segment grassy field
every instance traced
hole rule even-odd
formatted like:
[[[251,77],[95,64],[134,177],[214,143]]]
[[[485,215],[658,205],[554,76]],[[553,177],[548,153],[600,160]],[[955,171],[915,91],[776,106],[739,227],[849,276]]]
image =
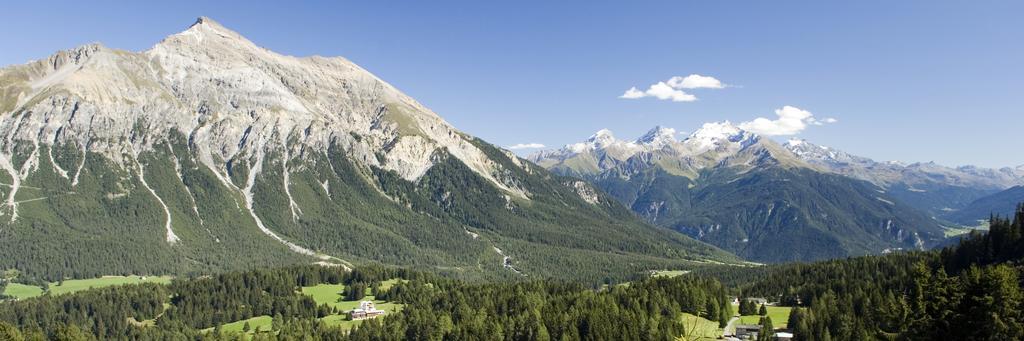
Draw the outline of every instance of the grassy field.
[[[76,280],[65,280],[62,284],[54,283],[50,284],[49,290],[52,295],[59,295],[94,288],[98,288],[112,286],[129,284],[152,283],[169,284],[172,278],[168,276],[104,276],[99,278]]]
[[[258,332],[261,333],[272,333],[272,324],[273,318],[269,316],[263,315],[222,325],[221,326],[221,334],[228,334],[243,333],[245,323],[249,323],[250,327],[249,331],[245,333],[246,337],[245,339],[250,339],[250,336]],[[213,331],[214,328],[207,328],[202,330],[202,332],[207,333]]]
[[[657,270],[652,272],[652,277],[675,277],[689,273],[691,271],[685,270]]]
[[[723,335],[723,329],[718,328],[718,322],[705,319],[688,313],[684,313],[683,320],[685,331],[685,340],[689,341],[702,340],[713,340],[717,339]]]
[[[53,282],[49,284],[49,291],[51,295],[60,295],[89,289],[128,284],[151,283],[169,284],[172,278],[168,276],[104,276],[99,278],[66,280],[62,283]],[[15,283],[10,283],[4,293],[5,294],[21,299],[29,298],[42,295],[44,292],[43,288]]]
[[[948,238],[963,235],[975,230],[982,231],[987,231],[989,227],[987,220],[980,220],[976,226],[947,226],[943,225],[944,231],[944,235]]]
[[[42,295],[43,289],[39,287],[33,286],[17,283],[8,283],[3,293],[4,295],[13,297],[17,299],[22,299],[29,298]]]
[[[342,301],[343,297],[341,293],[344,288],[343,284],[322,284],[314,286],[301,288],[302,293],[313,298],[318,305],[325,304],[344,312],[358,307],[360,301]],[[335,325],[340,326],[345,329],[349,329],[363,322],[361,321],[347,321],[344,314],[323,317],[321,320],[330,325]],[[388,314],[401,311],[402,305],[378,300],[372,295],[367,295],[363,300],[373,301],[377,309],[386,311]],[[397,279],[381,282],[381,289],[387,289],[399,281]]]
[[[787,323],[791,307],[767,306],[768,316],[771,318],[773,327],[777,328],[785,328]],[[741,316],[740,319],[739,324],[758,324],[760,320],[760,316],[758,315]]]
[[[359,301],[343,301],[341,293],[345,286],[341,284],[322,284],[314,286],[300,288],[301,293],[310,296],[318,305],[326,304],[343,312],[359,307]],[[250,319],[232,322],[221,326],[221,332],[226,334],[231,333],[241,333],[246,322],[250,324],[251,331],[245,335],[250,336],[258,332],[263,333],[271,332],[273,318],[269,316],[259,316]],[[346,313],[336,314],[319,319],[328,325],[339,326],[344,329],[350,329],[362,323],[365,320],[348,321]],[[374,302],[377,309],[383,310],[389,313],[395,313],[401,311],[402,305],[375,299],[373,295],[368,295],[362,300],[369,300]],[[381,289],[388,289],[401,280],[394,279],[381,282]],[[207,328],[202,332],[210,332],[215,328]],[[367,289],[367,295],[371,291]]]

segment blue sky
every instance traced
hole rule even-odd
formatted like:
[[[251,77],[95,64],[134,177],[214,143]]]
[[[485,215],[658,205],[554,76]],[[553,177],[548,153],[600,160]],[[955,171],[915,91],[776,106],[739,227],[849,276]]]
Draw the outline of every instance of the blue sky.
[[[1024,164],[1021,131],[1024,121],[1024,1],[871,1],[839,2],[822,1],[578,2],[449,2],[441,1],[311,2],[297,5],[280,2],[178,2],[171,4],[100,1],[95,3],[53,1],[8,3],[0,17],[0,65],[17,64],[48,56],[55,51],[97,41],[114,48],[143,50],[190,25],[200,15],[209,16],[263,46],[287,55],[341,55],[359,64],[438,112],[456,127],[501,146],[536,142],[552,147],[581,140],[601,128],[610,128],[621,138],[635,138],[656,124],[691,132],[708,121],[750,122],[759,117],[776,120],[776,110],[789,106],[811,113],[822,125],[807,124],[795,137],[881,160],[932,161],[948,165],[1006,166]],[[681,102],[652,98],[626,99],[618,98],[634,85],[641,93],[653,84],[692,74],[711,76],[729,86],[722,89],[675,89],[697,97],[695,101]]]

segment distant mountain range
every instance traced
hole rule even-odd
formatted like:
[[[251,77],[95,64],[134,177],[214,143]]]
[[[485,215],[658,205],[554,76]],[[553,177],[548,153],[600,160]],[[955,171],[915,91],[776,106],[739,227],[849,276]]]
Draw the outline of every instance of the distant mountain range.
[[[61,52],[41,60],[0,70],[0,269],[17,268],[27,275],[55,279],[106,274],[195,273],[296,263],[315,263],[331,266],[377,263],[411,266],[468,277],[523,276],[571,278],[593,281],[627,276],[651,269],[680,268],[708,261],[739,261],[735,256],[670,230],[645,224],[620,204],[584,181],[558,176],[452,127],[435,113],[358,66],[343,58],[291,57],[268,51],[206,17],[143,52],[120,51],[95,44]]]
[[[1024,184],[1024,166],[990,169],[973,166],[949,167],[938,165],[933,162],[905,164],[900,162],[878,162],[830,148],[816,145],[803,140],[790,140],[783,145],[808,163],[820,166],[835,173],[871,182],[886,189],[888,193],[917,208],[939,217],[950,214],[978,199],[1016,185]]]
[[[932,164],[880,163],[802,141],[795,140],[782,144],[741,129],[728,122],[706,123],[685,139],[677,140],[675,129],[656,127],[636,140],[620,140],[607,130],[599,131],[585,141],[554,150],[538,152],[527,158],[556,173],[588,179],[650,222],[678,230],[752,260],[772,262],[831,258],[883,252],[895,249],[927,248],[942,242],[944,229],[934,217],[954,210],[982,197],[1023,180],[1021,169],[988,170],[975,167],[947,168]]]
[[[1013,218],[1017,204],[1024,203],[1024,186],[1016,186],[978,199],[972,202],[965,207],[948,213],[943,217],[951,221],[970,226],[982,224],[990,217],[994,215],[1006,218]]]

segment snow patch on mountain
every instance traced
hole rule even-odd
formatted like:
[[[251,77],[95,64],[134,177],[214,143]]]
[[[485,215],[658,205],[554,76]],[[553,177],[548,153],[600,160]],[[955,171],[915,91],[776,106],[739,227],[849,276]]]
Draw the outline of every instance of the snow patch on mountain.
[[[165,224],[166,242],[170,244],[175,244],[181,240],[175,233],[172,228],[172,217],[169,208],[161,197],[149,185],[145,178],[145,174],[144,167],[138,161],[138,156],[136,156],[134,160],[138,173],[138,178],[143,187],[155,198],[162,208],[165,214]]]
[[[721,122],[712,122],[703,124],[703,126],[685,139],[683,143],[694,148],[697,153],[717,149],[731,143],[742,143],[748,141],[756,135],[741,129],[727,121]]]
[[[717,166],[724,161],[731,164],[750,166],[762,161],[765,155],[785,150],[778,148],[770,148],[766,151],[751,151],[750,155],[737,155],[742,151],[761,142],[772,143],[763,140],[756,134],[741,129],[727,121],[707,123],[683,140],[678,140],[676,129],[657,126],[635,140],[618,140],[608,129],[602,129],[583,142],[567,145],[561,149],[537,152],[527,158],[547,168],[571,168],[581,172],[583,176],[594,175],[603,171],[618,167],[626,167],[617,175],[625,178],[636,171],[638,166],[654,163],[667,163],[672,171],[685,176],[696,176],[698,169]]]
[[[676,138],[676,129],[657,126],[637,139],[634,143],[641,145],[649,147],[647,148],[660,149],[672,145],[678,142]]]

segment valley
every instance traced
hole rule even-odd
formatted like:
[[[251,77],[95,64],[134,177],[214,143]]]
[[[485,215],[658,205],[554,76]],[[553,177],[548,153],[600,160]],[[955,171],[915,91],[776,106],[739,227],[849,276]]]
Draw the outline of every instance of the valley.
[[[82,2],[8,3],[0,28],[5,53],[0,54],[0,341],[218,340],[467,340],[834,341],[1024,340],[1024,170],[1014,129],[1020,126],[1021,50],[1006,42],[1019,33],[1020,4],[852,3],[771,2],[555,3],[250,2]]]
[[[881,253],[901,249],[925,249],[946,244],[945,238],[967,231],[966,226],[946,220],[957,212],[974,218],[969,221],[984,220],[988,217],[966,207],[969,203],[997,190],[1021,183],[1024,179],[1019,171],[1008,168],[995,170],[972,167],[949,168],[931,164],[881,163],[801,140],[791,140],[781,144],[740,128],[729,122],[709,123],[680,140],[675,129],[656,127],[635,140],[618,139],[607,129],[599,131],[583,142],[567,145],[561,149],[534,153],[528,159],[556,173],[588,179],[650,223],[673,229],[751,260],[762,262],[808,261]],[[1008,212],[1012,205],[990,211]]]

